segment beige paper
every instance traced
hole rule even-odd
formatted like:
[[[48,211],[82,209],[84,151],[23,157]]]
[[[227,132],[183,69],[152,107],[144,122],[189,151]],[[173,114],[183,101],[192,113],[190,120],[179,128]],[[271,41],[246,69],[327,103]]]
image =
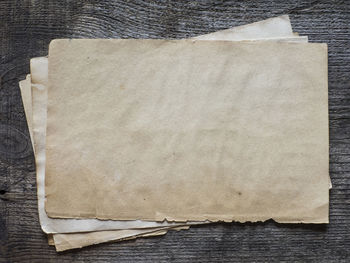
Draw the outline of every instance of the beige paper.
[[[176,227],[167,227],[135,229],[131,229],[127,231],[123,230],[116,230],[93,232],[74,233],[62,234],[48,234],[47,236],[49,245],[56,246],[56,251],[62,251],[70,249],[79,248],[99,243],[115,241],[113,242],[129,239],[133,239],[139,237],[146,237],[164,235],[169,230],[176,230],[187,229],[191,226],[180,226]],[[26,79],[20,82],[20,88],[22,100],[26,110],[25,111],[27,120],[29,120],[32,114],[31,109],[32,108],[27,106],[32,104],[31,92],[27,91],[31,89],[31,80],[29,74]],[[38,84],[41,74],[45,74],[45,70],[39,70],[45,63],[46,58],[34,58],[32,65],[33,73]],[[61,219],[48,219],[49,221],[54,220],[59,222],[65,221],[65,224],[71,223],[74,226],[80,220]],[[44,218],[40,215],[41,224],[48,224]],[[37,97],[33,102],[37,104],[38,102]],[[80,219],[81,224],[85,224],[87,223]],[[34,90],[34,94],[42,96],[35,91]],[[39,154],[42,150],[40,148],[38,152]],[[55,240],[57,240],[57,244],[55,244]]]
[[[60,233],[103,230],[112,229],[139,228],[171,225],[170,226],[176,225],[173,223],[160,223],[151,224],[148,222],[116,222],[93,220],[72,220],[72,222],[67,220],[54,220],[47,217],[44,210],[44,198],[45,192],[43,187],[44,181],[44,169],[43,165],[45,154],[40,159],[43,161],[37,162],[38,174],[38,187],[39,213],[42,227],[45,233]],[[277,17],[244,26],[249,38],[250,31],[264,31],[263,35],[270,38],[282,35],[288,32],[288,36],[284,37],[290,41],[307,41],[307,38],[303,37],[295,39],[292,36],[291,24],[285,23],[285,21],[290,21],[283,16],[281,17]],[[34,85],[40,84],[45,86],[47,81],[47,58],[38,58],[31,61],[31,69],[36,83]],[[37,139],[42,146],[46,142],[40,143],[45,136],[46,118],[46,94],[43,90],[38,96],[43,96],[43,108],[39,106],[39,117],[37,118],[39,126],[38,125]],[[270,27],[272,21],[274,24],[279,23],[279,27]],[[240,37],[246,37],[243,33],[244,30],[239,30]],[[232,35],[236,35],[233,31]],[[281,40],[276,38],[273,40]],[[265,21],[271,21],[268,23]]]
[[[262,39],[278,37],[278,38],[285,37],[294,36],[288,14],[277,17],[268,19],[254,23],[246,25],[231,28],[199,36],[193,39],[210,40],[240,40],[244,39],[249,40],[258,39]]]
[[[37,188],[38,198],[38,206],[40,223],[42,228],[45,233],[59,233],[82,232],[101,230],[113,230],[135,228],[133,229],[171,226],[172,227],[180,225],[176,223],[161,222],[163,223],[154,222],[134,221],[121,221],[121,222],[109,220],[93,220],[89,219],[85,220],[78,220],[74,219],[70,220],[54,219],[48,218],[44,210],[45,194],[45,189],[44,185],[45,179],[45,148],[46,126],[47,94],[48,60],[44,57],[31,59],[31,64],[33,103],[33,125],[34,143],[36,151]],[[27,98],[27,93],[22,93],[24,103],[31,100]],[[21,86],[26,87],[24,81]],[[26,88],[30,88],[30,83],[26,82],[29,87]],[[190,224],[194,224],[196,222],[189,222]]]
[[[79,248],[95,244],[119,240],[124,240],[127,238],[136,238],[139,234],[146,233],[150,233],[150,229],[140,230],[135,230],[129,229],[131,230],[125,229],[127,230],[105,231],[94,232],[71,234],[56,234],[53,236],[56,248],[56,251],[62,251],[70,249]],[[156,232],[159,230],[151,230],[151,232]]]
[[[292,41],[304,41],[306,40],[307,42],[307,38],[304,37],[304,39],[300,38],[296,38],[296,39],[285,37],[287,38],[282,39],[282,40],[291,42]],[[254,23],[256,24],[252,24],[251,26],[258,26],[258,23]],[[281,39],[274,38],[276,39],[272,39],[278,41]],[[280,18],[274,18],[276,20]],[[154,235],[154,233],[151,234]],[[68,221],[70,220],[65,220]],[[263,20],[262,22],[264,22]],[[272,27],[271,29],[273,29]],[[91,221],[93,221],[92,219]],[[263,28],[262,29],[263,31]]]
[[[31,68],[37,83],[42,83],[40,84],[45,85],[46,81],[47,69],[47,58],[36,58],[31,61]],[[28,78],[29,74],[27,77],[28,81],[26,81],[26,88],[23,81],[23,88],[21,85],[22,98],[24,105],[31,105],[32,104],[31,99],[31,93],[28,93],[27,91],[31,89],[30,86],[30,78]],[[66,242],[70,243],[70,237],[74,237],[76,243],[77,241],[76,233],[68,235],[65,235],[64,238]],[[32,113],[31,110],[31,106],[30,106],[30,110],[26,110],[27,119],[31,118]],[[54,245],[53,237],[49,233],[49,244]],[[41,220],[43,225],[49,224],[45,221],[41,215]],[[93,240],[93,239],[91,234],[89,240],[94,245],[96,241]],[[45,116],[41,116],[41,120],[45,120]],[[87,243],[86,239],[83,240],[85,246]],[[67,224],[71,221],[67,219],[65,222]],[[109,237],[110,237],[110,233],[104,232]],[[73,224],[75,224],[77,220],[73,220]],[[162,230],[162,234],[166,232],[166,230]],[[153,232],[149,235],[155,235],[155,232]],[[99,243],[101,240],[101,236],[99,236]],[[143,237],[149,234],[143,234],[142,237]],[[45,102],[43,107],[46,107],[46,102]],[[64,220],[56,219],[57,221],[62,221]],[[48,219],[49,221],[52,220],[54,221],[55,219]],[[301,37],[299,41],[302,41]],[[66,229],[62,230],[66,232]],[[115,240],[118,241],[117,237]],[[27,92],[29,95],[27,96]],[[47,229],[47,225],[45,228]],[[45,129],[42,130],[45,131]],[[39,178],[40,181],[40,175]],[[68,248],[68,246],[65,247]],[[291,38],[286,38],[289,39]]]
[[[55,246],[54,239],[53,238],[53,234],[48,234],[47,237],[48,241],[48,245],[51,246]]]
[[[272,218],[280,222],[299,222],[322,223],[328,222],[328,129],[327,100],[327,57],[326,46],[322,44],[299,44],[266,42],[242,43],[197,41],[135,40],[56,40],[50,45],[49,64],[50,85],[47,148],[47,214],[54,217],[90,217],[118,219],[171,220],[221,220],[254,221]]]
[[[34,150],[33,139],[33,133],[32,122],[33,124],[32,116],[31,111],[32,113],[31,90],[31,89],[26,88],[26,84],[31,82],[29,73],[26,77],[26,79],[19,82],[20,91],[23,98],[24,97],[27,99],[22,100],[25,113],[27,122],[28,130],[29,132],[33,150]]]
[[[149,236],[153,236],[163,234],[167,233],[166,232],[166,230],[162,230],[162,231],[153,232],[149,234],[143,234],[142,237]],[[70,237],[74,236],[75,243],[76,245],[77,239],[75,232],[74,234],[64,235],[65,239],[66,242],[70,243]],[[53,240],[52,235],[47,235],[50,237],[49,241],[50,245],[54,245],[54,241]],[[92,235],[89,236],[89,242],[90,240],[91,244],[95,244],[96,240],[95,241],[92,239]],[[86,245],[88,244],[86,240],[82,237],[85,235],[81,235],[82,240],[83,239],[82,244]],[[285,38],[285,41],[294,41],[293,39],[289,38]],[[106,236],[110,237],[110,233],[108,233],[105,231],[103,232],[107,234]],[[296,39],[296,41],[303,41],[303,39],[299,38],[301,39]],[[99,237],[99,242],[104,242],[101,240],[101,237]],[[70,249],[68,245],[64,248],[69,249]],[[121,241],[118,239],[114,239],[114,241]],[[121,240],[130,239],[130,238],[129,238],[125,238]],[[23,98],[25,104],[25,99],[23,96]],[[133,236],[132,238],[136,238],[136,236]],[[57,235],[61,235],[59,234],[54,234]],[[108,241],[109,241],[109,239],[105,240]],[[27,101],[31,101],[30,99]],[[74,246],[71,248],[75,248]],[[188,228],[188,227],[189,226],[185,227]],[[154,231],[154,230],[155,229],[151,230]],[[65,220],[68,221],[70,220]],[[142,235],[137,235],[140,236]]]
[[[40,61],[44,60],[43,63],[44,64],[46,64],[46,59],[42,59],[38,58],[40,59],[33,59],[38,62],[37,63],[33,63],[32,68],[34,72],[34,75],[36,75],[40,74],[40,70],[36,70],[36,68],[42,68],[39,64],[43,62]],[[307,38],[298,38],[294,39],[289,37],[287,37],[283,39],[285,40],[283,41],[306,41],[307,43]],[[75,236],[75,241],[77,241],[76,234],[72,234],[68,235],[65,235],[65,238],[66,242],[70,243],[70,237]],[[146,234],[142,235],[143,237],[147,235],[152,235],[153,237],[156,233],[159,234],[160,234],[160,230],[159,232],[154,232],[150,234]],[[89,242],[90,241],[93,245],[96,241],[95,239],[95,242],[90,234]],[[102,233],[106,233],[107,236],[110,236],[110,233],[108,233],[105,231]],[[162,234],[166,233],[166,230],[162,230],[161,233]],[[84,245],[87,245],[86,240],[85,238],[84,241]],[[277,41],[281,39],[274,39],[273,40]],[[42,80],[45,80],[47,78],[42,78]],[[46,72],[48,71],[44,69],[43,71]],[[99,242],[102,242],[100,237]],[[52,244],[54,244],[53,239],[52,240]],[[67,249],[70,249],[68,248],[70,247],[66,246]],[[60,234],[56,234],[54,235],[58,235]],[[258,23],[254,24],[257,25]],[[52,235],[48,235],[51,236],[52,238]],[[70,220],[65,220],[68,221]]]
[[[121,241],[133,239],[140,237],[149,237],[163,235],[167,234],[167,230],[177,230],[188,229],[190,226],[185,226],[183,227],[166,228],[165,227],[163,231],[160,227],[157,231],[157,229],[144,229],[134,230],[130,229],[113,231],[103,231],[83,233],[65,234],[54,234],[53,236],[56,248],[58,252],[92,245],[101,243]]]
[[[256,41],[266,41],[285,42],[291,42],[304,43],[308,42],[308,37],[306,36],[295,36],[291,37],[287,37],[271,38],[257,39],[245,40],[247,39],[237,40],[228,40],[231,41],[236,41],[234,42],[241,41],[249,41],[247,42]],[[198,38],[191,38],[189,39],[196,40],[201,40],[200,37],[196,37]],[[216,40],[214,39],[208,39],[210,40],[203,39],[207,41],[213,40],[214,41]],[[218,39],[215,41],[220,40],[222,39]]]
[[[144,229],[133,229],[132,231],[126,232],[122,230],[102,231],[98,235],[95,231],[86,238],[83,236],[88,233],[86,232],[79,234],[78,233],[64,234],[48,234],[48,245],[55,245],[55,239],[59,240],[59,243],[56,247],[58,251],[61,251],[94,244],[104,242],[123,240],[127,238],[145,237],[163,234],[171,227],[150,228],[143,228],[149,222],[146,222],[142,226],[143,221],[137,226]],[[33,74],[36,81],[33,94],[35,95],[34,102],[36,108],[35,112],[38,113],[37,109],[41,107],[39,104],[43,101],[42,98],[46,98],[45,93],[45,78],[41,76],[45,75],[45,64],[47,64],[47,58],[36,58],[32,60],[31,69],[33,69]],[[86,224],[85,220],[51,219],[44,217],[39,203],[39,216],[42,227],[46,230],[57,222],[56,228],[61,228],[70,223],[69,229],[73,230],[77,223],[81,223],[82,227],[78,230],[85,229]],[[20,83],[22,100],[27,110],[25,111],[27,120],[29,120],[32,114],[31,109],[32,108],[27,106],[32,104],[31,92],[27,91],[31,89],[31,81],[29,74],[27,78]],[[190,226],[179,226],[171,229],[177,230],[187,228]],[[38,150],[39,158],[42,153],[42,149],[37,146]],[[45,117],[43,114],[39,114],[41,119],[45,122]],[[40,185],[41,178],[39,175],[38,180]],[[128,226],[127,222],[123,221],[124,224]],[[116,226],[111,225],[110,227],[117,227],[117,223]],[[41,89],[41,93],[37,91]],[[46,107],[46,103],[42,104]],[[37,141],[42,141],[41,138]],[[39,162],[39,169],[41,165]]]

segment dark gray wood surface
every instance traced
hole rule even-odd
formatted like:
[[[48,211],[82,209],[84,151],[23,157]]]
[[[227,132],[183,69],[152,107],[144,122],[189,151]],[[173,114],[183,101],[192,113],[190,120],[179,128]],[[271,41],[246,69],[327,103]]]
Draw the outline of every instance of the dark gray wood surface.
[[[192,1],[122,1],[34,0],[30,1],[10,0],[0,0],[0,75],[1,79],[0,94],[0,262],[78,262],[82,261],[105,262],[246,262],[264,261],[335,262],[350,262],[350,0],[335,0],[313,1],[302,0],[226,1],[222,0]],[[170,232],[166,236],[93,246],[81,250],[59,253],[47,245],[47,240],[40,228],[38,220],[34,159],[17,82],[29,72],[29,58],[46,55],[50,40],[56,38],[184,38],[256,21],[282,14],[289,14],[295,31],[308,36],[311,42],[326,42],[329,46],[329,108],[330,130],[330,173],[333,184],[330,199],[330,225],[286,225],[273,222],[240,224],[236,223],[218,224],[194,227],[187,231]]]

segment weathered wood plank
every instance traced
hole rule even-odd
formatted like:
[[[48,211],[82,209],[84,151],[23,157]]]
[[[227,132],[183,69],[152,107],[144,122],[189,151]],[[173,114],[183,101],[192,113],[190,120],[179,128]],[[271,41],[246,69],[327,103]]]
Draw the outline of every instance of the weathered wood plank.
[[[164,1],[79,0],[45,1],[1,0],[0,5],[0,160],[0,261],[9,262],[94,261],[98,262],[173,261],[179,262],[286,261],[344,262],[350,261],[350,40],[350,1],[345,0],[321,1],[300,0],[272,1],[228,1],[214,0],[192,1]],[[17,82],[29,72],[29,58],[46,55],[50,39],[75,37],[82,38],[181,38],[193,36],[247,23],[286,13],[290,14],[294,30],[309,37],[312,42],[322,41],[329,44],[330,165],[330,170],[334,188],[331,193],[330,224],[326,226],[314,225],[282,225],[271,221],[255,224],[214,224],[206,226],[194,227],[187,231],[171,232],[165,236],[96,246],[76,251],[57,254],[52,247],[48,247],[46,239],[39,226],[37,210],[34,160]]]

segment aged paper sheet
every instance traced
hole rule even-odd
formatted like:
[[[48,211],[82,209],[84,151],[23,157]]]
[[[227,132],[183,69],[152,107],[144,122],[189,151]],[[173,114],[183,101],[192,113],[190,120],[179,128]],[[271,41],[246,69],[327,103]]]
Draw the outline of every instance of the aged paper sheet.
[[[100,234],[97,232],[92,232],[95,234],[90,234],[88,239],[83,238],[84,234],[54,234],[61,240],[60,244],[65,244],[64,248],[67,249],[75,248],[78,243],[79,237],[83,240],[80,244],[80,246],[85,246],[89,244],[89,243],[94,244],[97,242],[104,242],[102,237],[106,236],[105,241],[111,241],[111,231],[104,231]],[[33,72],[36,83],[34,86],[34,90],[41,83],[42,87],[40,88],[45,89],[46,82],[47,68],[47,58],[34,58],[31,62],[31,68]],[[30,105],[30,109],[26,109],[26,115],[28,120],[30,119],[32,114],[31,109],[32,100],[31,98],[31,94],[27,91],[31,89],[30,84],[31,86],[29,75],[28,75],[27,80],[20,82],[23,103],[25,106],[25,108],[29,108],[28,105]],[[62,223],[55,227],[56,228],[61,229],[61,231],[65,232],[68,230],[61,228],[70,223],[70,219],[60,220],[62,219],[51,219],[46,217],[40,216],[42,223],[40,224],[45,225],[46,231],[50,224],[46,221],[59,222],[64,220],[65,224]],[[114,230],[113,232],[115,235],[113,240],[118,242],[119,238],[118,230]],[[49,235],[49,244],[55,245],[52,236],[53,235]],[[46,97],[45,93],[38,93],[37,96],[45,95],[44,96],[45,99]],[[46,100],[45,100],[42,107],[46,108]],[[148,235],[155,235],[155,233],[159,234],[159,232],[153,232]],[[75,225],[78,220],[73,220],[72,224]],[[42,120],[46,120],[46,116],[41,116]],[[72,246],[72,238],[75,242],[75,246]],[[34,101],[37,103],[42,101],[37,99]],[[93,236],[97,236],[97,240],[93,240]],[[305,39],[300,38],[298,41],[304,41]],[[155,231],[155,228],[151,229],[148,231]],[[41,213],[45,213],[41,208],[40,210]],[[44,149],[39,149],[39,153]],[[107,225],[110,227],[115,227],[112,225]],[[162,230],[162,232],[166,233],[166,230]],[[46,131],[43,127],[42,132]],[[142,221],[138,227],[141,227]],[[116,225],[116,227],[120,227],[120,225]],[[67,229],[71,229],[70,225]],[[82,230],[86,230],[85,226]],[[38,179],[40,182],[40,175]],[[85,221],[79,220],[83,223]],[[63,248],[58,247],[59,250]],[[289,40],[291,38],[285,38]],[[37,139],[41,141],[41,138]],[[95,220],[89,220],[93,222]],[[141,236],[140,232],[138,236]],[[66,242],[62,242],[63,239]],[[26,88],[25,85],[25,81],[26,83]],[[46,126],[46,121],[45,125],[42,126]],[[145,236],[146,234],[141,235]]]
[[[26,98],[23,100],[22,100],[25,113],[27,122],[28,129],[30,136],[31,141],[33,150],[35,151],[33,141],[34,143],[33,136],[33,131],[32,122],[33,124],[32,115],[32,103],[31,99],[32,95],[31,94],[31,89],[27,86],[31,81],[29,73],[26,77],[26,79],[19,82],[19,85],[22,98]]]
[[[125,222],[118,223],[106,221],[90,220],[72,220],[72,223],[68,220],[57,220],[48,218],[45,213],[43,208],[44,206],[44,188],[40,186],[44,185],[44,171],[40,162],[37,165],[39,173],[38,174],[38,187],[39,209],[42,227],[45,232],[50,233],[56,233],[58,232],[63,233],[67,232],[90,231],[113,229],[117,229],[149,227],[153,227],[155,225],[150,225],[149,222],[137,222],[133,223]],[[46,110],[46,94],[41,85],[45,85],[47,77],[47,59],[45,58],[32,59],[31,68],[37,83],[33,85],[35,89],[40,81],[42,92],[37,96],[42,96],[42,100],[44,100],[44,110]],[[274,27],[269,27],[269,23],[265,23],[265,21],[262,21],[244,26],[247,28],[257,28],[261,31],[265,31],[264,36],[269,37],[276,37],[277,35]],[[282,32],[289,32],[288,37],[284,37],[290,41],[296,41],[298,40],[293,38],[290,24],[284,24],[285,20],[283,16],[270,19],[269,20],[282,25],[276,28],[284,28]],[[45,136],[46,118],[46,112],[42,112],[37,120],[42,121],[42,125],[38,127],[38,140],[42,140],[43,136]],[[308,41],[304,38],[300,38],[299,41]],[[175,225],[172,223],[169,224],[165,223],[161,226],[168,225]],[[240,35],[244,38],[245,36],[241,30]],[[43,156],[39,159],[43,160]],[[156,226],[160,226],[158,222]],[[252,30],[248,30],[249,33]],[[230,33],[233,35],[236,33]]]
[[[72,247],[72,238],[74,238],[76,244],[78,239],[77,236],[84,240],[80,245],[88,245],[89,241],[92,244],[96,243],[96,239],[94,242],[93,238],[96,234],[99,243],[100,242],[104,242],[102,236],[106,236],[105,240],[108,241],[110,240],[111,234],[112,231],[104,231],[101,235],[97,232],[93,232],[93,234],[90,234],[89,237],[88,242],[86,241],[88,240],[83,238],[84,234],[67,234],[63,235],[59,234],[55,234],[55,236],[60,236],[60,238],[66,241],[65,249],[69,249],[77,247],[75,246]],[[282,39],[278,38],[272,39],[271,40],[277,41],[282,40],[291,42],[292,41],[300,41],[298,42],[306,41],[307,43],[307,37],[294,38],[292,37],[286,37]],[[36,72],[33,74],[37,75],[40,74],[40,69],[37,73],[35,67],[43,68],[38,64],[40,64],[42,60],[47,60],[45,59],[46,58],[42,59],[38,58],[37,63],[32,63],[34,64],[32,68]],[[112,239],[114,240],[118,240],[118,231],[114,231],[115,235],[116,236]],[[150,234],[144,234],[141,236],[158,234],[161,232],[153,232]],[[53,240],[52,235],[48,236],[52,238],[48,240],[54,245],[54,241]],[[25,104],[26,99],[24,95],[23,98]],[[162,230],[163,235],[165,232],[166,234],[166,230]],[[247,27],[253,27],[253,25],[247,25]],[[254,26],[256,26],[260,23],[255,23]],[[46,61],[43,61],[43,64],[47,64]],[[30,101],[30,106],[31,104],[31,98],[27,101]],[[42,71],[47,72],[45,69]],[[273,18],[277,20],[279,18]],[[58,247],[58,250],[60,250],[60,247]],[[41,79],[46,79],[45,77]],[[65,221],[69,221],[68,219]],[[60,242],[61,244],[64,242]],[[53,220],[55,219],[50,219]],[[60,220],[59,218],[58,221]]]
[[[240,40],[245,39],[247,40],[272,38],[277,37],[277,38],[293,36],[292,26],[288,15],[285,15],[277,17],[268,19],[254,23],[246,25],[231,28],[199,36],[193,39],[210,40]]]
[[[166,234],[168,230],[177,230],[188,229],[190,226],[185,226],[181,227],[167,228],[149,229],[141,229],[137,230],[129,229],[113,231],[103,231],[83,233],[69,234],[54,234],[53,237],[55,245],[57,251],[61,251],[78,248],[100,243],[109,242],[121,241],[133,239],[140,237],[146,237],[157,236]]]
[[[50,84],[48,129],[47,196],[46,211],[52,217],[91,217],[116,219],[173,220],[221,220],[254,221],[272,218],[280,222],[302,222],[323,223],[328,221],[328,132],[327,97],[327,59],[326,46],[321,44],[261,43],[244,43],[197,41],[133,40],[58,40],[51,43],[49,59]],[[62,99],[69,94],[71,99]]]

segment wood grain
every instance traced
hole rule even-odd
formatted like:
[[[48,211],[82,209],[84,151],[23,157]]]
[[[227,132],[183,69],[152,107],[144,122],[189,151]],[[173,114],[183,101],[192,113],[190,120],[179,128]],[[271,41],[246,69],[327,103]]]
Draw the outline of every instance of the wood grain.
[[[350,33],[350,1],[332,0],[317,1],[305,0],[224,1],[218,0],[189,1],[185,0],[141,1],[117,1],[109,0],[101,1],[43,0],[39,1],[1,0],[0,5],[0,153],[0,262],[148,262],[236,262],[275,261],[350,262]],[[55,38],[184,38],[256,21],[281,14],[290,14],[294,30],[309,37],[311,42],[326,42],[329,46],[329,105],[330,135],[330,172],[333,184],[330,200],[330,224],[326,226],[320,225],[281,225],[272,221],[254,224],[214,224],[206,226],[194,227],[187,231],[170,232],[166,236],[99,245],[79,250],[57,254],[47,241],[39,226],[37,209],[34,159],[17,82],[29,72],[29,58],[46,55],[49,41]]]

